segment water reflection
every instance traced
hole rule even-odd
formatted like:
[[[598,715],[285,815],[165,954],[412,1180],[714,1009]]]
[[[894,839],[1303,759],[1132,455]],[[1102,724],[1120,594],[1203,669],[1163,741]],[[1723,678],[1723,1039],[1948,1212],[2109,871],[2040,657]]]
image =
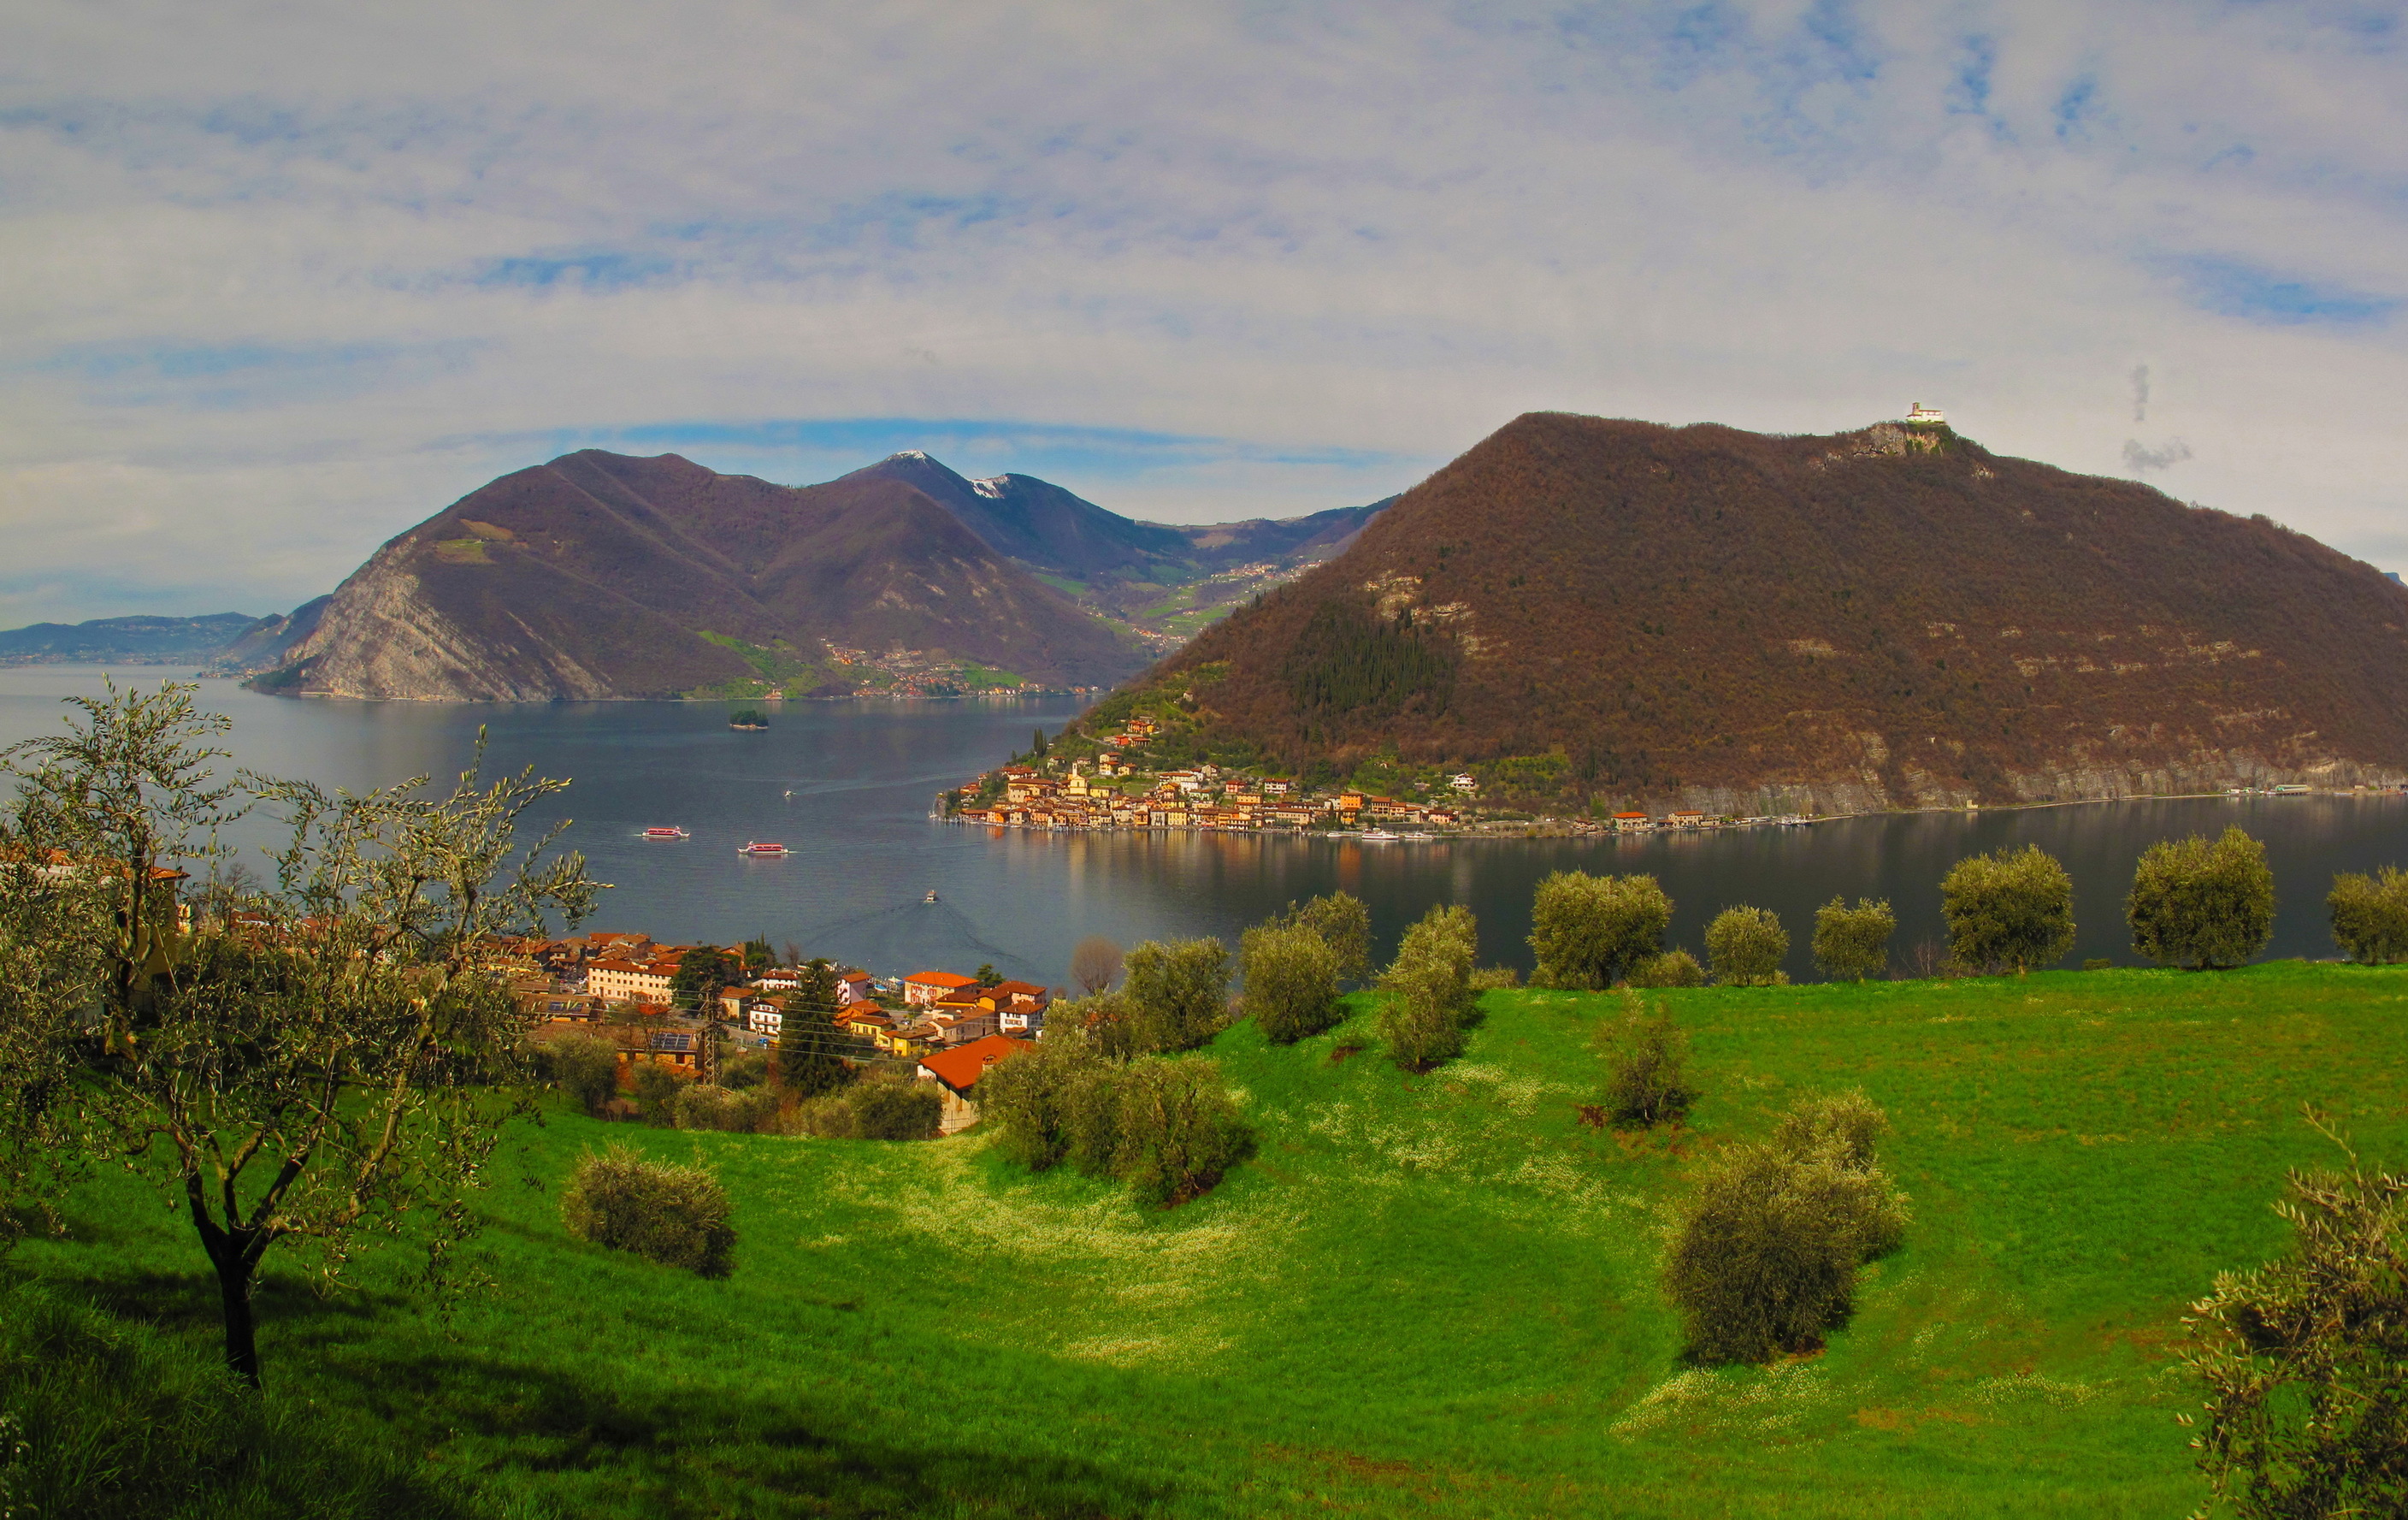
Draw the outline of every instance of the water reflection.
[[[797,705],[764,734],[733,734],[714,704],[643,703],[469,706],[281,701],[212,681],[204,700],[235,719],[236,763],[353,789],[458,769],[487,725],[493,764],[569,777],[570,840],[614,883],[595,926],[638,928],[667,939],[763,935],[884,970],[990,963],[1010,974],[1060,983],[1078,939],[1235,933],[1289,901],[1340,887],[1366,899],[1383,949],[1433,902],[1463,901],[1480,916],[1484,958],[1527,967],[1527,905],[1538,880],[1555,868],[1655,872],[1676,900],[1674,941],[1700,951],[1704,924],[1724,906],[1744,902],[1778,911],[1793,934],[1792,976],[1811,975],[1805,946],[1813,908],[1836,895],[1889,897],[1900,917],[1899,948],[1940,936],[1937,881],[1964,853],[2035,841],[2063,860],[2076,882],[2079,955],[2130,960],[2121,905],[2136,854],[2151,841],[2240,823],[2267,841],[2279,892],[2274,955],[2333,954],[2320,906],[2333,872],[2408,863],[2408,798],[2314,797],[2149,801],[2026,810],[1882,816],[1798,829],[1688,833],[1584,840],[1496,840],[1376,844],[1221,834],[1043,834],[932,824],[925,816],[930,796],[1023,744],[1036,724],[1056,726],[1076,709],[1068,700]],[[56,728],[60,696],[98,693],[98,671],[56,666],[0,671],[0,742]],[[777,860],[738,857],[748,839],[784,842],[796,853]],[[674,823],[691,831],[684,840],[646,841],[643,827]]]

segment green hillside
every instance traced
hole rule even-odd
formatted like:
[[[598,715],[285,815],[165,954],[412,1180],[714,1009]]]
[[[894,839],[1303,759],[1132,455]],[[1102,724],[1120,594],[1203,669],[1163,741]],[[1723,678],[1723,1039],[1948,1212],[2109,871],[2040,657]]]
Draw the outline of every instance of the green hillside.
[[[2059,972],[2017,979],[1672,992],[1707,1096],[1676,1139],[1627,1140],[1580,1126],[1603,1068],[1591,1038],[1617,997],[1493,993],[1466,1058],[1426,1078],[1403,1075],[1372,1050],[1368,1017],[1285,1051],[1238,1026],[1213,1049],[1262,1132],[1262,1153],[1210,1197],[1169,1213],[1138,1213],[1120,1190],[1065,1172],[1032,1178],[995,1158],[979,1131],[928,1145],[682,1134],[557,1117],[520,1135],[484,1203],[496,1291],[443,1318],[396,1293],[317,1300],[294,1276],[273,1279],[261,1315],[272,1415],[338,1474],[383,1451],[416,1469],[359,1483],[354,1513],[431,1513],[436,1493],[464,1484],[480,1510],[525,1515],[2180,1515],[2204,1497],[2173,1414],[2197,1399],[2168,1356],[2181,1308],[2224,1267],[2256,1263],[2283,1243],[2271,1204],[2285,1169],[2328,1153],[2297,1116],[2303,1101],[2328,1107],[2372,1162],[2408,1156],[2408,972],[2283,962],[2231,973]],[[1915,1210],[1904,1250],[1870,1268],[1856,1319],[1823,1353],[1767,1369],[1689,1369],[1654,1282],[1663,1224],[1700,1151],[1760,1132],[1800,1092],[1860,1084],[1896,1122],[1885,1155]],[[557,1223],[557,1188],[579,1151],[610,1138],[715,1163],[740,1203],[735,1275],[707,1283],[571,1241]],[[216,1308],[187,1227],[155,1195],[109,1178],[77,1200],[74,1241],[21,1247],[7,1269],[125,1319],[150,1320],[186,1361],[208,1350]],[[0,1347],[0,1390],[22,1408],[35,1381],[22,1343]],[[188,1513],[113,1502],[40,1514]]]

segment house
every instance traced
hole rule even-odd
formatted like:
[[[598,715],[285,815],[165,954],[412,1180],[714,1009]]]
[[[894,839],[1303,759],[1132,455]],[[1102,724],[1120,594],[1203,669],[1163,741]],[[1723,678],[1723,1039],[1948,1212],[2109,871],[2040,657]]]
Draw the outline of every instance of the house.
[[[1041,986],[1018,981],[1006,981],[988,989],[983,999],[996,1015],[998,1032],[1033,1034],[1042,1030],[1045,1010],[1050,1006],[1051,993]]]
[[[975,1099],[976,1088],[989,1068],[1032,1048],[1032,1042],[994,1034],[953,1049],[922,1057],[915,1074],[918,1080],[938,1083],[942,1098],[939,1131],[949,1136],[978,1122],[979,1112]]]
[[[1631,832],[1646,830],[1653,826],[1650,815],[1642,811],[1624,811],[1613,814],[1612,822],[1617,831]]]
[[[1367,799],[1363,794],[1351,792],[1341,794],[1338,800],[1338,809],[1341,816],[1351,819],[1365,807]]]
[[[837,1006],[840,1009],[871,999],[872,995],[872,976],[867,969],[849,968],[838,973],[836,995]]]
[[[1667,825],[1673,827],[1697,828],[1705,826],[1708,821],[1707,814],[1700,810],[1681,810],[1670,813],[1666,820]]]
[[[922,971],[904,977],[902,984],[904,1000],[908,1007],[932,1008],[940,998],[968,990],[975,989],[979,984],[974,978],[943,971]]]
[[[788,1005],[784,996],[776,994],[756,994],[745,999],[742,1005],[744,1025],[755,1034],[776,1035],[781,1032],[783,1020]]]
[[[893,1019],[874,1003],[858,1004],[839,1014],[835,1022],[840,1033],[851,1039],[877,1043],[883,1035],[891,1034],[895,1026]]]
[[[636,960],[614,958],[594,961],[587,966],[587,993],[612,1001],[634,1002],[666,1007],[670,1003],[670,982],[678,965],[670,959]]]
[[[1448,784],[1452,789],[1467,793],[1472,793],[1478,790],[1477,778],[1469,772],[1457,774],[1450,779]]]

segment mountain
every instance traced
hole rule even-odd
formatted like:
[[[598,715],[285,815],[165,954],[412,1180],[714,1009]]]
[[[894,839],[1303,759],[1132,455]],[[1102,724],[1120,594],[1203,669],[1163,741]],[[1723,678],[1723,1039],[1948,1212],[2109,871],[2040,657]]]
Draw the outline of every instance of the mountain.
[[[258,623],[252,615],[230,612],[194,617],[131,616],[97,619],[72,625],[44,623],[0,632],[0,665],[74,663],[178,664],[207,660]]]
[[[519,700],[850,691],[901,683],[910,690],[1110,682],[1141,664],[1141,647],[1006,559],[908,480],[867,475],[801,488],[716,473],[673,454],[643,459],[587,450],[502,477],[386,543],[336,591],[317,624],[259,684],[295,695]]]
[[[332,598],[331,594],[314,597],[287,614],[273,614],[257,620],[212,653],[203,667],[204,674],[230,676],[250,675],[273,669],[283,663],[293,647],[315,630]]]
[[[1340,545],[1388,504],[1333,509],[1290,520],[1259,520],[1205,525],[1168,525],[1137,521],[1102,509],[1056,485],[1030,477],[1009,474],[980,480],[966,479],[923,452],[913,451],[894,455],[846,477],[903,480],[942,506],[990,546],[1037,570],[1081,581],[1117,579],[1165,582],[1219,572],[1248,562],[1289,558]]]
[[[2185,506],[2146,486],[1995,455],[1952,432],[1886,423],[1829,437],[1781,437],[1555,414],[1521,416],[1401,497],[1340,555],[1214,625],[1140,681],[1195,709],[1213,749],[1326,774],[1391,752],[1401,763],[1477,768],[1487,793],[1553,807],[1674,803],[1738,813],[1806,807],[1827,811],[2196,790],[2251,781],[2398,782],[2408,770],[2408,592],[2372,568],[2269,521]]]

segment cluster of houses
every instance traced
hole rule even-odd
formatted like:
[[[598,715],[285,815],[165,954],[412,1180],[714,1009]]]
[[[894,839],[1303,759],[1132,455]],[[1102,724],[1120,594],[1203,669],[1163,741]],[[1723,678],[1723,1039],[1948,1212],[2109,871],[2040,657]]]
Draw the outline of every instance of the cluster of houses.
[[[1140,715],[1104,741],[1102,753],[1055,769],[1011,764],[940,797],[940,811],[953,819],[998,826],[1054,829],[1167,828],[1240,830],[1327,828],[1451,830],[1464,824],[1463,810],[1454,797],[1477,792],[1477,782],[1468,774],[1453,778],[1447,799],[1402,799],[1350,790],[1309,789],[1289,779],[1248,775],[1209,764],[1140,772],[1127,753],[1156,736],[1155,720]]]
[[[754,966],[703,1008],[673,991],[684,957],[700,951],[716,952],[737,966],[744,963],[743,948],[659,943],[641,934],[596,933],[552,939],[495,940],[490,968],[509,979],[538,1034],[581,1030],[610,1040],[619,1051],[623,1086],[644,1066],[659,1067],[684,1080],[710,1080],[728,1051],[770,1049],[786,1034],[788,1018],[803,1018],[803,967]],[[835,1054],[855,1064],[911,1062],[915,1079],[938,1083],[943,1101],[946,1132],[976,1121],[974,1089],[982,1071],[1040,1039],[1053,995],[1045,986],[1011,980],[988,981],[939,969],[882,979],[860,968],[838,969],[833,1006],[812,1010],[812,1034]]]

